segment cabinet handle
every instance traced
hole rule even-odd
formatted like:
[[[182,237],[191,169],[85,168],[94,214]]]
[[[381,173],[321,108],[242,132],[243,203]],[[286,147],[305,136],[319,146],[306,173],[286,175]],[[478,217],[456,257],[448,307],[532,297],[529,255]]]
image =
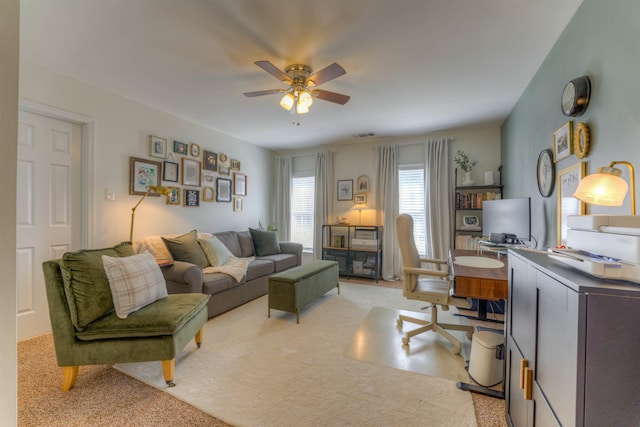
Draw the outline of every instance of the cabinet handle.
[[[525,369],[528,368],[528,363],[529,363],[527,359],[522,359],[520,365],[520,388],[523,389],[525,388]]]
[[[532,400],[533,377],[533,370],[527,367],[524,370],[524,399],[527,400]]]

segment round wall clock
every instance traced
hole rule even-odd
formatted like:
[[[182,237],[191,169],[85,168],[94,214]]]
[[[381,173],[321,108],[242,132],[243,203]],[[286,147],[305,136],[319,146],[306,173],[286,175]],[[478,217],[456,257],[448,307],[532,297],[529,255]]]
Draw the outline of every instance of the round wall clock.
[[[588,106],[590,98],[590,79],[586,76],[582,76],[572,80],[565,85],[561,99],[561,108],[564,115],[571,117],[579,116],[585,112]]]
[[[588,126],[584,123],[581,122],[577,124],[574,133],[574,151],[577,158],[581,159],[585,157],[588,153],[589,149],[589,131]]]
[[[540,193],[543,197],[549,197],[552,193],[555,181],[555,167],[553,161],[553,155],[551,149],[544,149],[539,155],[537,166],[537,182]]]

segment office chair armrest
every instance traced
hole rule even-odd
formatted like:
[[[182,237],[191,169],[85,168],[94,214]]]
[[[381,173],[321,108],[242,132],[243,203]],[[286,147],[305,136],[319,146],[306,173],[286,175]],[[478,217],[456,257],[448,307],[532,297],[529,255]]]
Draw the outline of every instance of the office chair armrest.
[[[447,260],[443,259],[434,259],[424,258],[420,258],[419,262],[424,263],[443,264],[447,264],[448,262]]]
[[[422,268],[408,267],[403,267],[402,271],[406,274],[406,273],[420,275],[426,275],[442,277],[448,277],[450,273],[437,270],[426,269]]]

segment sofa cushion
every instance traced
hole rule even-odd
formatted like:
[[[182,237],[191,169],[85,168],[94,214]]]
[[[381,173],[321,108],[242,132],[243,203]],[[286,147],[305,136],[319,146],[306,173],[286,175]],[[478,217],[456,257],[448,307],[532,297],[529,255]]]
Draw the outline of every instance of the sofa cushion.
[[[251,261],[248,267],[246,274],[246,281],[250,281],[257,278],[271,274],[275,272],[275,266],[273,260],[264,259],[260,258]]]
[[[239,241],[237,235],[236,231],[225,231],[227,232],[214,233],[214,236],[218,238],[230,251],[234,256],[238,257],[242,257],[242,253]]]
[[[205,267],[209,265],[209,262],[197,241],[197,233],[195,229],[190,232],[174,238],[162,237],[162,239],[169,250],[174,260],[186,262],[197,265],[200,267]]]
[[[256,256],[264,256],[276,254],[281,253],[276,231],[255,230],[250,228],[249,230],[251,234],[253,240],[255,253]]]
[[[198,242],[209,262],[209,265],[214,266],[221,266],[226,264],[229,262],[231,253],[226,247],[218,238],[214,237],[208,239],[198,239]]]
[[[237,236],[241,250],[241,257],[251,257],[255,255],[253,241],[251,234],[247,229],[247,231],[237,232]]]
[[[214,295],[245,283],[245,281],[238,282],[230,276],[226,274],[222,273],[207,273],[203,275],[203,293]]]
[[[134,255],[133,247],[130,242],[123,242],[111,248],[82,250],[74,252],[65,253],[60,260],[61,272],[63,279],[65,297],[69,308],[72,323],[77,330],[81,331],[92,322],[113,310],[114,306],[110,288],[102,260],[103,255],[114,257],[122,257]]]
[[[165,279],[155,259],[150,253],[146,252],[128,257],[111,257],[106,255],[102,256],[104,267],[109,283],[117,318],[126,319],[128,315],[157,300],[167,296],[167,291]]]
[[[259,258],[263,260],[268,260],[273,262],[275,267],[275,272],[283,271],[293,267],[297,266],[297,256],[292,254],[281,253],[280,254],[271,255]]]

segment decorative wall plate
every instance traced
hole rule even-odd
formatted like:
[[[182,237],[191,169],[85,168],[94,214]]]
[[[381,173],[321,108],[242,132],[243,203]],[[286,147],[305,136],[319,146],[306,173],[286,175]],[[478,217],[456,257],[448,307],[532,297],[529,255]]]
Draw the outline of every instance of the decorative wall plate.
[[[589,130],[587,124],[581,122],[577,124],[577,125],[574,131],[574,151],[577,158],[582,159],[587,156],[590,146],[590,139]]]

